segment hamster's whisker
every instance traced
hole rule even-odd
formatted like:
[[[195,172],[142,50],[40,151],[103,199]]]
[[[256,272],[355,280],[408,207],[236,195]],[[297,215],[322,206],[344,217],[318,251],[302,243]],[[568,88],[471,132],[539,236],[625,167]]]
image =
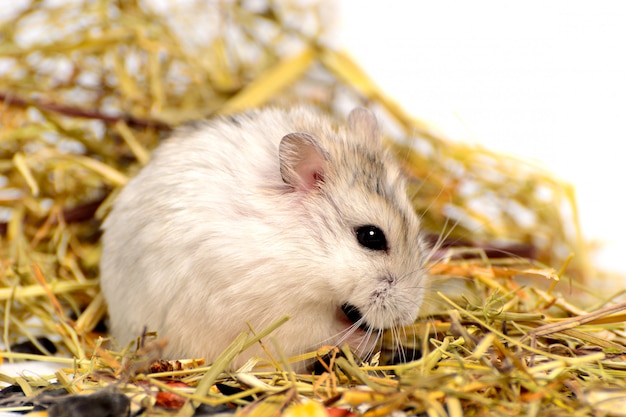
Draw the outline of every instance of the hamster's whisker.
[[[437,235],[437,239],[430,249],[428,253],[425,257],[425,263],[428,264],[436,258],[436,254],[441,250],[444,244],[450,237],[452,233],[460,223],[461,219],[457,218],[454,222],[450,228],[449,225],[450,219],[447,217],[441,231],[442,232]]]
[[[383,333],[383,329],[375,329],[369,328],[366,333],[366,337],[363,342],[367,346],[368,346],[367,350],[363,353],[364,358],[370,358],[373,354],[376,348],[376,342],[381,339]],[[373,337],[373,341],[371,343],[370,341]]]
[[[429,204],[427,205],[426,209],[422,210],[422,213],[417,213],[420,223],[425,216],[425,212],[426,213],[430,212],[436,202],[439,202],[441,196],[445,191],[444,187],[441,187],[438,194],[430,200]],[[409,194],[410,201],[414,201],[417,195],[419,195],[421,190],[424,185],[428,183],[428,181],[433,175],[432,173],[428,173],[425,177],[421,179],[418,187],[416,187],[415,191]],[[411,183],[415,183],[413,180]]]
[[[366,322],[363,317],[356,322],[352,324],[338,333],[324,341],[329,342],[334,339],[338,339],[334,344],[340,347],[344,344],[347,339],[360,329],[361,326]],[[365,336],[360,340],[357,346],[352,346],[353,348],[360,349],[362,345],[368,346],[367,345],[371,336],[371,328],[368,327],[365,332]]]
[[[401,337],[398,329],[396,329],[395,334],[395,338],[394,345],[400,359],[402,363],[407,363],[408,359],[406,352],[402,343],[402,339]],[[403,328],[402,332],[403,331],[404,332],[406,337],[406,333]]]
[[[370,346],[368,354],[368,357],[371,357],[376,349],[377,345],[375,343],[371,343]],[[381,340],[385,331],[381,329],[378,329],[378,333],[376,336],[376,341]]]
[[[365,333],[364,337],[355,348],[360,351],[363,345],[364,346],[368,348],[366,350],[362,352],[362,356],[367,357],[369,357],[371,353],[371,347],[368,347],[371,339],[373,335],[372,329],[368,329]]]
[[[400,335],[398,326],[395,326],[391,328],[391,330],[392,348],[396,351],[401,361],[404,362],[406,361],[405,353],[402,347]]]
[[[417,341],[418,341],[417,337],[415,333],[416,332],[411,332],[411,336],[410,341],[407,335],[406,328],[403,328],[404,337],[407,342],[408,349],[410,349],[411,355],[411,356],[408,361],[414,361],[417,359],[415,354],[416,352]]]
[[[398,282],[407,280],[411,280],[416,275],[420,276],[423,279],[419,282],[425,282],[430,281],[431,276],[429,274],[429,268],[425,265],[415,269],[410,270],[404,273],[397,276]],[[428,288],[428,285],[422,285],[419,287],[414,286],[409,288]]]
[[[352,325],[343,330],[324,341],[325,342],[329,342],[333,339],[338,338],[336,342],[333,344],[336,344],[339,348],[345,341],[345,340],[349,338],[352,334],[358,330],[358,325],[354,324],[352,324]]]

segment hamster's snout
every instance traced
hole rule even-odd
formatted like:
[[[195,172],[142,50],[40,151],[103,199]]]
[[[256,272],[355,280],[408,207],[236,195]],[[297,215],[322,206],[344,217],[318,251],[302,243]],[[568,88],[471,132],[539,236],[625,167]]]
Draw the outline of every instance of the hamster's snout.
[[[338,308],[341,322],[366,331],[380,331],[409,325],[414,322],[418,314],[423,290],[420,283],[423,278],[421,274],[414,274],[399,276],[390,270],[380,274],[377,279],[378,285],[369,291],[360,293],[343,302]]]

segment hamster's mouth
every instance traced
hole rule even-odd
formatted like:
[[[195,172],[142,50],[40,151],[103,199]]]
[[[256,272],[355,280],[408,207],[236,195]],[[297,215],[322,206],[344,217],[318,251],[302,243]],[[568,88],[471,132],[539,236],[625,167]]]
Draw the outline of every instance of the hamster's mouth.
[[[363,318],[362,314],[358,308],[358,307],[348,303],[344,303],[341,307],[341,309],[351,324],[356,324],[361,329],[367,331],[371,329],[371,327]]]

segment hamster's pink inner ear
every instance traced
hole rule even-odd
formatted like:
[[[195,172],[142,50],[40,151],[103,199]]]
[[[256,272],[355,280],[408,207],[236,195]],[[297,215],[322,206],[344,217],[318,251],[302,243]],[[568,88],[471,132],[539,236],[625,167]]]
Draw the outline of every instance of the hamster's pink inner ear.
[[[357,140],[361,140],[372,147],[380,147],[382,144],[382,134],[376,117],[369,109],[363,108],[355,108],[348,114],[348,123],[351,133],[355,135]]]
[[[306,191],[316,188],[321,181],[323,183],[327,157],[325,152],[314,137],[306,133],[297,132],[285,135],[282,139],[279,146],[279,152],[280,170],[283,181],[293,187],[297,190]]]

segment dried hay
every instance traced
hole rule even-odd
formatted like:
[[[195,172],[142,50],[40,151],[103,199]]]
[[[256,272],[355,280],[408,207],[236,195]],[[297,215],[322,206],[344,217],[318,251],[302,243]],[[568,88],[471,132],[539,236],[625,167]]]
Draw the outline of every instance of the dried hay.
[[[32,403],[50,404],[45,393],[56,387],[72,394],[98,392],[123,411],[126,403],[115,396],[122,392],[131,397],[133,410],[150,416],[169,412],[188,417],[203,403],[205,414],[236,406],[241,415],[387,415],[393,412],[432,416],[491,415],[626,415],[622,404],[626,391],[624,322],[626,306],[583,288],[591,272],[577,221],[573,190],[538,167],[479,148],[449,142],[399,108],[344,54],[322,44],[324,3],[305,6],[285,3],[195,3],[190,11],[209,20],[211,31],[205,42],[183,41],[177,26],[141,2],[100,0],[54,5],[35,1],[5,19],[0,28],[0,275],[4,350],[0,356],[6,360],[35,359],[64,367],[51,376],[0,376],[1,381],[19,387]],[[428,317],[400,333],[404,351],[393,351],[390,334],[380,355],[365,364],[347,349],[323,348],[307,357],[325,356],[322,375],[297,375],[289,372],[289,361],[303,358],[275,358],[268,368],[224,372],[234,355],[254,343],[271,343],[271,327],[254,336],[244,333],[210,366],[194,360],[154,363],[161,345],[147,338],[144,347],[116,352],[102,348],[105,335],[95,329],[107,310],[98,291],[99,225],[119,187],[150,159],[150,151],[170,128],[192,119],[269,104],[285,105],[297,101],[307,101],[335,115],[357,104],[372,106],[396,129],[389,143],[414,179],[412,190],[415,207],[432,233],[446,236],[440,259],[430,270],[443,292],[433,292]],[[21,398],[3,396],[0,411],[33,409]],[[41,354],[18,353],[10,347],[27,339]],[[60,352],[56,356],[40,336],[47,335]],[[385,366],[393,356],[408,362]],[[304,18],[309,24],[304,32],[297,25]],[[565,275],[574,282],[558,281]]]

